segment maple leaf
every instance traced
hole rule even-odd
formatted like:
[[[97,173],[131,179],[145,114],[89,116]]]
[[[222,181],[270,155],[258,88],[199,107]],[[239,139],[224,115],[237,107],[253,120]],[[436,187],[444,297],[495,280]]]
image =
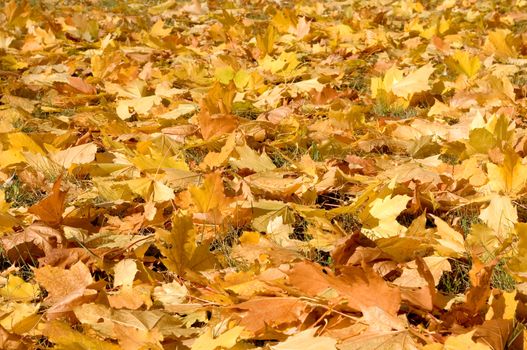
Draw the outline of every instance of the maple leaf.
[[[59,177],[55,182],[53,186],[51,194],[29,208],[28,211],[36,215],[44,222],[52,226],[57,225],[62,221],[62,215],[64,211],[66,192],[61,190],[62,177]]]
[[[321,267],[312,263],[305,262],[296,264],[291,271],[289,276],[289,280],[291,284],[309,295],[328,299],[337,302],[340,300],[347,300],[346,307],[359,312],[362,308],[370,306],[377,306],[392,314],[396,313],[400,305],[400,293],[398,289],[388,285],[374,272],[368,268],[363,269],[356,267],[345,267],[342,274],[338,276],[334,276]],[[385,295],[381,300],[378,295]]]
[[[40,290],[37,285],[25,282],[22,278],[13,275],[9,275],[7,280],[7,284],[0,288],[0,295],[5,298],[9,300],[20,301],[30,301],[36,298],[39,294]]]
[[[184,275],[187,270],[192,271],[198,271],[213,268],[215,259],[209,251],[208,246],[204,244],[197,245],[197,234],[191,218],[180,214],[176,214],[173,219],[173,228],[172,232],[160,229],[156,230],[156,244],[165,258],[161,260],[170,270],[180,275]]]
[[[306,350],[327,349],[336,349],[336,345],[337,341],[330,337],[320,336],[316,337],[315,334],[317,330],[313,328],[297,333],[289,338],[285,341],[277,345],[271,346],[271,349],[276,350],[290,350],[297,349],[301,348]]]
[[[218,336],[213,336],[213,330],[210,328],[202,335],[198,338],[195,341],[192,345],[191,350],[204,350],[220,348],[229,348],[233,347],[236,343],[238,338],[243,330],[243,327],[236,326],[229,330],[223,333]]]
[[[69,169],[72,164],[83,164],[91,162],[95,159],[95,155],[97,151],[97,147],[94,143],[90,143],[82,145],[71,147],[66,150],[60,151],[50,156],[53,161],[67,169]]]
[[[95,348],[103,350],[118,350],[121,348],[114,344],[96,339],[73,330],[66,324],[58,321],[53,321],[46,326],[44,333],[47,337],[56,344],[57,349],[66,350],[80,349],[83,350],[95,349]]]
[[[373,78],[371,82],[372,97],[376,97],[380,89],[392,93],[396,96],[409,100],[413,94],[420,92],[429,90],[430,88],[428,81],[430,76],[435,70],[432,65],[428,64],[404,76],[403,77],[403,72],[394,67],[390,68],[382,80],[379,78]]]
[[[211,173],[206,176],[202,186],[193,186],[188,188],[197,207],[200,212],[208,212],[215,209],[220,209],[230,202],[229,201],[224,194],[224,187],[222,178],[218,172]]]
[[[507,152],[503,163],[499,165],[492,163],[487,164],[487,168],[490,188],[497,192],[514,195],[522,191],[525,186],[527,179],[527,165],[522,164],[521,159],[514,153]]]
[[[398,236],[406,229],[395,220],[395,219],[406,207],[410,197],[405,195],[396,195],[392,197],[390,196],[383,198],[378,198],[371,202],[370,207],[367,214],[363,214],[364,216],[368,215],[372,217],[369,221],[366,217],[363,222],[372,229],[374,238]]]
[[[0,277],[0,349],[19,350],[42,347],[47,340],[57,349],[246,349],[258,346],[270,349],[498,349],[521,347],[525,292],[521,282],[527,279],[527,230],[523,200],[527,182],[525,112],[525,1],[444,1],[437,3],[401,1],[386,6],[387,1],[305,1],[299,6],[276,6],[281,1],[143,1],[107,0],[77,2],[53,1],[53,6],[32,6],[28,0],[7,0],[0,5],[3,25],[0,31],[0,239],[4,270]]]
[[[272,297],[258,297],[232,306],[231,308],[245,311],[247,313],[242,316],[241,324],[247,330],[257,334],[265,333],[266,327],[285,327],[298,321],[300,317],[305,317],[307,305],[302,301],[297,298],[291,297],[276,298]]]

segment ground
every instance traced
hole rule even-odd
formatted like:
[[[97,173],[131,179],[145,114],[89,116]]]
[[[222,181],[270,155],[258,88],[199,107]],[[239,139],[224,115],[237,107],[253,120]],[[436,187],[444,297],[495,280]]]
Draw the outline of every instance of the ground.
[[[0,348],[12,350],[35,349],[233,349],[339,349],[523,349],[527,322],[527,158],[526,106],[527,102],[527,1],[512,1],[312,1],[10,0],[0,5]]]

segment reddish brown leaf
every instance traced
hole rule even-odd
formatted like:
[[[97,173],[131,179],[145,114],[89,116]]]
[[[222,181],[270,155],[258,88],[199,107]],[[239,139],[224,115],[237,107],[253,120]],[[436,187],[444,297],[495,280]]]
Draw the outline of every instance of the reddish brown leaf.
[[[265,332],[267,326],[272,329],[283,329],[288,326],[299,325],[306,316],[306,311],[307,305],[302,301],[297,298],[291,297],[266,297],[264,298],[254,298],[245,302],[232,306],[231,309],[238,309],[245,312],[242,316],[240,324],[253,333],[260,335]]]
[[[62,175],[56,181],[53,186],[52,193],[28,209],[29,212],[36,215],[44,222],[52,226],[55,226],[61,223],[62,219],[62,215],[64,211],[65,201],[67,191],[62,191],[61,189]]]
[[[399,309],[401,301],[401,297],[399,289],[389,285],[369,267],[343,267],[341,275],[335,276],[329,269],[310,262],[302,262],[294,265],[292,269],[289,273],[289,283],[294,287],[312,297],[319,297],[327,299],[332,303],[340,304],[344,302],[343,307],[355,311],[361,311],[363,307],[376,306],[391,314],[396,314]]]

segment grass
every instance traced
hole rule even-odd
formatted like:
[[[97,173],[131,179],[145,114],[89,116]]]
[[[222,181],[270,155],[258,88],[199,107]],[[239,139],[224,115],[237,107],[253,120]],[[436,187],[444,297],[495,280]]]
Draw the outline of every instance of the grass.
[[[353,233],[353,232],[361,229],[362,225],[359,219],[353,214],[349,213],[344,213],[346,214],[341,214],[335,217],[334,221],[338,223],[345,232],[349,233]]]
[[[472,215],[461,216],[458,225],[462,230],[465,238],[470,232],[473,224],[483,223],[476,214],[472,214]]]
[[[467,205],[462,207],[457,208],[447,213],[446,217],[442,219],[448,222],[455,222],[454,228],[460,230],[463,234],[465,239],[470,232],[473,224],[483,223],[479,217],[479,208],[476,206],[471,206]]]
[[[449,259],[451,267],[451,271],[444,272],[441,278],[437,287],[438,291],[442,292],[449,295],[453,295],[465,293],[466,290],[470,287],[470,283],[469,272],[473,263],[469,260],[465,259]]]
[[[5,200],[13,206],[16,207],[28,207],[34,204],[44,197],[45,194],[43,192],[34,190],[29,188],[28,186],[21,182],[17,175],[14,175],[10,181],[6,181],[3,186],[3,190],[5,191]]]
[[[448,153],[442,153],[439,155],[439,159],[443,162],[450,165],[455,165],[459,164],[460,160],[458,156],[454,154]]]
[[[438,290],[446,294],[452,295],[465,293],[471,285],[469,276],[469,272],[472,267],[472,263],[471,259],[448,259],[451,265],[452,271],[448,272],[444,272],[438,285]],[[508,272],[506,268],[506,262],[504,259],[500,259],[493,270],[491,278],[491,286],[492,288],[511,292],[510,291],[514,290],[516,283],[513,277]]]
[[[418,109],[414,107],[405,108],[399,105],[392,105],[380,99],[378,99],[373,107],[373,111],[374,115],[384,117],[390,117],[398,119],[405,119],[414,117],[418,115]]]
[[[331,256],[330,252],[323,251],[323,250],[313,248],[308,251],[304,252],[302,252],[305,257],[309,260],[314,262],[322,266],[331,266],[333,262]]]
[[[248,266],[242,261],[234,258],[231,253],[232,252],[232,248],[235,244],[239,244],[239,236],[243,230],[240,228],[236,228],[232,226],[229,226],[224,234],[220,233],[217,234],[217,238],[213,240],[210,245],[209,250],[215,254],[224,266],[234,268],[239,271],[247,270]]]
[[[6,255],[5,251],[1,246],[0,248],[0,271],[3,271],[10,267],[12,264]]]
[[[255,120],[261,113],[261,111],[256,108],[253,107],[252,104],[246,103],[235,102],[233,106],[233,110],[232,113],[237,116],[246,119],[251,120]]]
[[[504,259],[500,259],[498,263],[495,267],[492,274],[491,281],[491,287],[509,292],[515,289],[516,283],[514,279],[508,272],[506,266],[506,262]]]
[[[289,166],[293,164],[294,161],[298,161],[308,150],[307,149],[303,149],[297,145],[290,145],[281,149],[277,148],[271,150],[268,154],[271,159],[273,163],[277,168],[281,168],[285,166]]]
[[[186,163],[189,164],[193,164],[196,166],[200,164],[208,153],[207,150],[203,149],[199,147],[194,147],[190,148],[186,148],[184,154]]]
[[[35,131],[37,131],[37,127],[34,126],[29,124],[28,121],[24,121],[23,119],[19,118],[20,119],[16,119],[12,124],[13,127],[23,133],[31,133]]]

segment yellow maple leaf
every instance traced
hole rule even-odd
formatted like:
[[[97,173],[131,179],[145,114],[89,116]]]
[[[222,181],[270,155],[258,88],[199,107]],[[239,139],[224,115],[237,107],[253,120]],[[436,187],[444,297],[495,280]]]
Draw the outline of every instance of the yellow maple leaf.
[[[464,51],[457,50],[452,57],[456,61],[458,70],[470,78],[477,74],[481,66],[481,62],[477,56],[471,58],[468,52]]]
[[[442,256],[458,257],[462,257],[465,253],[465,246],[464,242],[463,235],[452,228],[451,228],[449,224],[442,220],[438,217],[431,215],[434,219],[434,222],[437,227],[436,235],[439,237],[436,240],[438,244],[434,246],[436,250]]]
[[[209,251],[208,245],[203,244],[197,245],[197,235],[191,217],[180,214],[175,214],[171,223],[173,227],[171,232],[163,229],[156,229],[156,245],[165,258],[161,259],[167,268],[179,275],[183,275],[187,270],[198,271],[214,266],[214,258]]]
[[[132,192],[137,194],[146,200],[150,199],[155,202],[162,202],[171,200],[175,198],[174,191],[169,187],[165,185],[159,181],[147,178],[139,178],[126,181],[126,183],[129,187]]]
[[[500,58],[513,58],[517,56],[517,52],[515,48],[511,45],[510,38],[511,31],[507,29],[497,29],[489,33],[484,45],[484,49],[488,52],[495,55]]]
[[[224,194],[224,190],[223,181],[220,174],[216,172],[217,173],[211,173],[206,176],[203,185],[199,187],[197,186],[191,186],[189,190],[196,205],[199,211],[205,213],[211,210],[221,208],[227,203],[227,199]]]
[[[505,238],[509,236],[518,220],[518,215],[517,210],[508,196],[494,195],[491,199],[489,205],[481,211],[479,218],[491,228],[498,237]]]
[[[99,340],[91,336],[83,334],[71,329],[71,328],[68,324],[57,321],[52,321],[45,326],[44,333],[55,345],[55,348],[59,350],[90,350],[94,349],[103,350],[120,350],[121,348],[117,345]]]
[[[396,96],[404,98],[408,100],[414,94],[420,92],[429,90],[430,88],[428,81],[430,76],[434,71],[434,68],[432,64],[428,64],[410,73],[400,80],[394,80],[389,91],[392,91]]]
[[[240,326],[236,326],[215,337],[213,333],[213,329],[209,328],[198,338],[195,341],[192,345],[191,350],[208,350],[220,348],[228,349],[236,345],[237,340],[242,332],[244,328]]]
[[[377,78],[372,78],[371,83],[372,97],[376,97],[382,94],[381,91],[383,91],[408,100],[416,93],[430,90],[429,79],[430,75],[434,72],[434,68],[432,64],[428,64],[404,76],[402,71],[392,66],[386,73],[383,79]]]
[[[406,195],[399,195],[391,196],[389,195],[383,198],[378,198],[371,202],[368,211],[362,214],[364,218],[363,224],[370,227],[374,238],[384,238],[398,236],[407,229],[397,222],[396,218],[406,207],[411,198]]]
[[[527,165],[522,164],[521,157],[520,159],[514,151],[505,152],[505,159],[501,165],[497,165],[493,163],[488,163],[487,166],[488,179],[491,190],[504,194],[515,195],[522,191],[525,186],[527,179]]]
[[[327,350],[336,349],[337,340],[333,338],[325,336],[314,336],[317,330],[316,328],[312,328],[297,333],[293,335],[288,338],[283,342],[271,347],[272,350],[293,350],[297,349],[310,350],[326,349]]]
[[[25,282],[22,278],[13,275],[9,275],[7,279],[7,284],[0,288],[0,296],[1,296],[9,300],[18,301],[28,302],[36,298],[40,292],[38,285]]]

